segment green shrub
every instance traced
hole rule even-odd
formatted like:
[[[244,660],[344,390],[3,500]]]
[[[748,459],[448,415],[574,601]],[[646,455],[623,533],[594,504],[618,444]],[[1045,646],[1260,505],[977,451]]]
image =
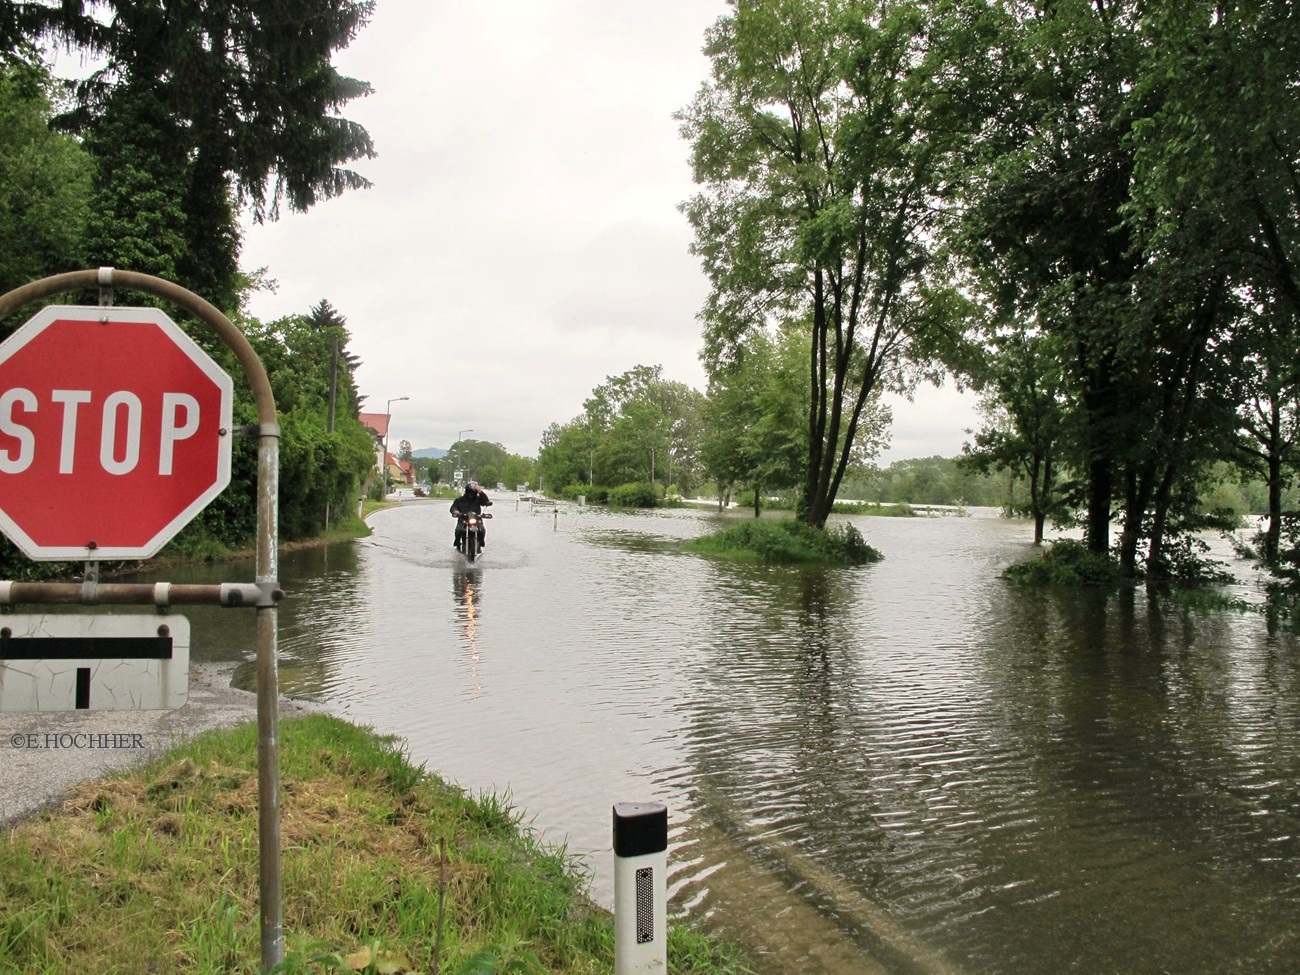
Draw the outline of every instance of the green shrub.
[[[1094,553],[1079,541],[1064,539],[1055,542],[1043,552],[1042,557],[1010,566],[1003,573],[1004,578],[1023,585],[1056,586],[1090,585],[1095,586],[1118,586],[1124,582],[1119,563],[1107,553]]]
[[[608,491],[608,502],[611,506],[637,508],[652,508],[658,506],[660,499],[660,491],[657,485],[650,483],[632,483],[618,486]]]

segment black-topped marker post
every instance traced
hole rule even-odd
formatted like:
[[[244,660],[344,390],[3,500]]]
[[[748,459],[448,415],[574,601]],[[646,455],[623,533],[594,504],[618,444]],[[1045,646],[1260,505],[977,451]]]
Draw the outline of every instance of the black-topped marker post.
[[[667,809],[663,803],[616,803],[613,808],[613,843],[615,858],[615,975],[644,975],[666,972],[666,899]]]

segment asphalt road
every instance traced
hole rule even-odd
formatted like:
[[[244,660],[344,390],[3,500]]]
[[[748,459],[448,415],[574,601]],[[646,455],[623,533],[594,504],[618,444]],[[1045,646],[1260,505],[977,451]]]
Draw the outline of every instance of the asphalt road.
[[[256,720],[256,695],[230,687],[231,668],[192,664],[188,700],[182,708],[154,711],[83,711],[24,713],[0,713],[0,827],[57,803],[71,786],[149,761],[188,738],[214,728],[224,728]],[[280,716],[320,710],[313,705],[282,698]]]

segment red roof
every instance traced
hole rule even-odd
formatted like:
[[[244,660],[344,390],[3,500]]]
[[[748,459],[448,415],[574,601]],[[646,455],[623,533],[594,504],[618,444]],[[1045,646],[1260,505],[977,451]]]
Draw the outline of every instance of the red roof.
[[[359,412],[358,418],[366,428],[370,429],[382,441],[387,436],[389,423],[391,418],[389,414]]]

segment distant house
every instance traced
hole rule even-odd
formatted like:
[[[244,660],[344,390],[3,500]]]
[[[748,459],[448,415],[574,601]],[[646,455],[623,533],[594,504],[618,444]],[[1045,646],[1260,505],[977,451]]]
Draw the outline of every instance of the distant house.
[[[401,461],[385,450],[391,416],[387,414],[360,412],[358,416],[359,420],[375,439],[375,465],[373,471],[374,475],[382,475],[386,467],[388,484],[415,485],[415,471],[412,463]]]
[[[404,484],[412,487],[415,483],[415,470],[412,462],[404,462],[390,453],[387,455],[388,465],[388,481],[390,485],[397,484]]]
[[[363,425],[372,435],[375,439],[376,454],[375,471],[381,471],[384,458],[384,452],[391,416],[387,414],[360,412],[357,417]]]
[[[386,438],[391,417],[387,414],[378,413],[360,412],[358,417],[362,424],[381,442]]]

